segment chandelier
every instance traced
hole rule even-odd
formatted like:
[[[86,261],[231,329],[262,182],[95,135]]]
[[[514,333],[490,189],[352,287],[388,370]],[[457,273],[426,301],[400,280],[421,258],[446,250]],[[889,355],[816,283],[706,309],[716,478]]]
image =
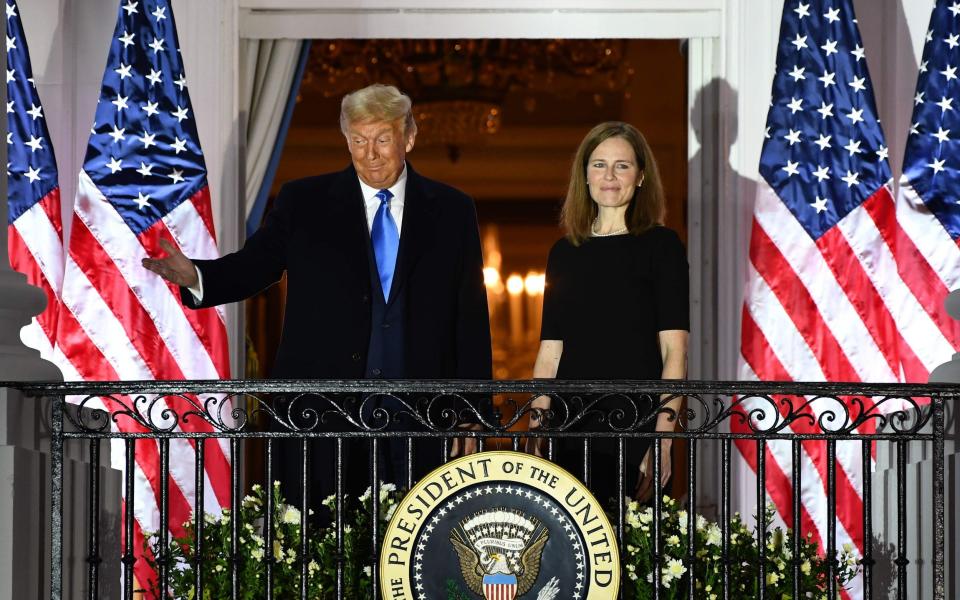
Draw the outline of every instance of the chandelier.
[[[521,92],[527,95],[524,104],[527,110],[535,110],[534,93],[543,92],[560,95],[584,92],[595,93],[624,91],[632,78],[633,70],[626,59],[627,40],[511,40],[503,39],[435,40],[390,39],[386,40],[345,40],[317,41],[312,46],[303,86],[326,97],[337,97],[375,82],[395,85],[412,98],[419,128],[418,143],[445,146],[452,161],[457,161],[461,146],[478,143],[500,130],[504,103],[509,93]]]

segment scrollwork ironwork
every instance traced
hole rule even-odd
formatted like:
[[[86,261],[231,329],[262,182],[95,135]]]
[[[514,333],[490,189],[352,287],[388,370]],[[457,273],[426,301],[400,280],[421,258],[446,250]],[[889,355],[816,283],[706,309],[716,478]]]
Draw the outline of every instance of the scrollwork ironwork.
[[[914,393],[891,393],[888,385],[881,391],[867,383],[855,393],[824,393],[823,384],[792,384],[786,389],[770,383],[770,390],[758,390],[756,383],[739,391],[735,382],[687,392],[681,382],[672,390],[659,381],[657,386],[609,382],[591,391],[589,382],[574,391],[539,380],[534,382],[499,382],[458,387],[457,382],[380,382],[365,391],[362,382],[270,382],[258,389],[249,383],[232,390],[221,382],[208,391],[198,390],[189,382],[124,384],[122,389],[85,390],[62,383],[33,391],[39,394],[62,393],[77,409],[66,413],[68,423],[77,432],[96,434],[201,432],[235,434],[268,431],[295,434],[313,434],[319,432],[358,432],[379,433],[409,430],[449,433],[468,426],[487,435],[515,436],[530,419],[540,427],[539,435],[585,432],[629,435],[655,431],[657,422],[675,422],[675,435],[682,437],[715,437],[729,432],[759,438],[801,434],[814,437],[917,435],[931,420],[930,400],[939,390],[921,389]],[[495,412],[483,408],[498,393],[502,397]],[[678,407],[672,406],[679,397],[684,402]]]

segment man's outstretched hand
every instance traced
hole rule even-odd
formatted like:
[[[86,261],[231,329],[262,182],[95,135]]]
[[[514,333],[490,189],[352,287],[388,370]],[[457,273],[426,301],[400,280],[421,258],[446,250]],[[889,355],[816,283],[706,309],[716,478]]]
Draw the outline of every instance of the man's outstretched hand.
[[[189,288],[196,286],[199,282],[195,267],[192,261],[188,258],[174,245],[164,239],[160,239],[159,243],[162,249],[166,252],[166,256],[162,258],[145,258],[141,261],[143,267],[157,274],[166,280],[176,285]]]

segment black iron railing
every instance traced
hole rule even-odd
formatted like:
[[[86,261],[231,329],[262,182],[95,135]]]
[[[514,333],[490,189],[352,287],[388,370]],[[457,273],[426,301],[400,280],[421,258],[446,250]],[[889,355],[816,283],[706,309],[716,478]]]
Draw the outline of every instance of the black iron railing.
[[[722,530],[723,580],[716,592],[720,599],[742,594],[730,588],[731,569],[744,567],[730,564],[731,478],[735,442],[752,444],[756,450],[757,538],[766,540],[766,451],[772,442],[790,442],[792,488],[801,487],[803,444],[812,439],[824,442],[826,454],[827,557],[837,556],[835,457],[838,443],[859,443],[863,480],[861,488],[864,547],[860,561],[865,599],[875,597],[874,513],[878,509],[871,482],[874,444],[892,444],[896,458],[896,505],[879,507],[896,517],[896,555],[892,558],[896,598],[907,597],[909,565],[906,473],[908,444],[928,444],[933,473],[930,512],[933,599],[944,600],[944,412],[960,394],[960,387],[936,385],[838,384],[666,381],[572,382],[540,380],[536,381],[219,381],[115,382],[72,384],[7,384],[51,402],[51,453],[52,599],[62,598],[64,446],[85,440],[89,446],[86,596],[98,599],[103,562],[119,560],[124,565],[123,599],[134,598],[134,525],[132,511],[125,511],[123,548],[103,547],[98,519],[100,503],[119,501],[100,493],[100,445],[106,440],[123,440],[126,471],[123,487],[128,500],[134,496],[135,439],[156,439],[161,480],[158,570],[160,595],[166,595],[172,564],[168,557],[170,444],[175,439],[227,439],[231,469],[231,514],[236,516],[246,488],[242,478],[243,440],[262,439],[265,481],[272,482],[276,444],[299,442],[301,474],[299,506],[310,507],[309,461],[329,459],[311,455],[311,440],[332,439],[336,502],[332,522],[338,550],[336,598],[343,598],[344,477],[342,461],[343,444],[359,438],[370,446],[368,480],[374,488],[370,505],[372,523],[379,523],[380,446],[396,439],[406,444],[406,487],[414,484],[415,440],[436,440],[436,462],[447,459],[454,438],[475,437],[481,452],[495,444],[518,450],[530,439],[545,438],[545,456],[554,460],[559,444],[575,445],[584,461],[577,473],[589,488],[597,468],[614,469],[617,497],[628,495],[625,444],[648,439],[654,454],[653,498],[663,497],[660,472],[661,439],[687,439],[686,464],[673,467],[686,472],[688,565],[693,572],[698,469],[705,443],[720,456],[720,487],[717,520]],[[793,578],[793,597],[800,597],[801,498],[793,493],[792,530],[793,560],[784,576]],[[653,595],[659,598],[663,544],[660,528],[661,502],[652,502]],[[203,515],[205,443],[195,443],[195,515]],[[308,510],[302,510],[300,558],[300,597],[307,598]],[[239,597],[238,519],[232,520],[232,597]],[[766,543],[758,543],[757,597],[767,597]],[[614,444],[616,464],[592,465],[595,443]],[[674,433],[654,433],[652,424],[665,412],[678,420]],[[271,571],[276,566],[269,554],[264,561],[263,598],[274,598]],[[836,561],[830,559],[823,597],[837,598]],[[623,545],[626,502],[620,502],[611,515]],[[273,501],[268,489],[265,527],[266,547],[271,548]],[[371,527],[369,566],[377,573],[378,527]],[[204,569],[195,568],[195,597],[203,597]],[[543,424],[535,431],[517,430],[534,413]],[[676,416],[665,405],[677,397],[684,397],[684,409]],[[694,577],[687,576],[685,597],[700,597]],[[545,412],[531,407],[540,395],[551,398],[551,408]],[[196,518],[195,542],[202,545],[204,518]],[[377,578],[373,576],[372,597],[379,596]],[[498,411],[485,408],[494,399]]]

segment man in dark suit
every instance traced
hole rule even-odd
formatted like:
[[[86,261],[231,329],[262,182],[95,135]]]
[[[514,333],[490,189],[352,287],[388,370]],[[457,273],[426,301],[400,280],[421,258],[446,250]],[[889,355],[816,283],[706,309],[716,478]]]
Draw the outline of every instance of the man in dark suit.
[[[478,226],[472,199],[454,188],[419,175],[406,160],[406,153],[413,149],[417,131],[409,98],[393,87],[376,84],[347,95],[342,102],[340,121],[353,164],[342,171],[285,183],[260,229],[236,252],[214,260],[190,260],[170,244],[163,244],[167,257],[144,260],[142,265],[179,286],[186,306],[201,308],[242,300],[279,281],[286,271],[288,284],[283,331],[272,376],[280,378],[356,379],[491,378],[491,346]],[[312,444],[313,506],[334,489],[331,444]],[[280,444],[277,466],[289,502],[299,497],[301,461],[298,444]],[[347,444],[346,487],[353,492],[368,486],[366,445]],[[389,457],[381,461],[386,481],[406,482],[405,463],[394,458],[407,456],[396,444],[386,444]],[[439,448],[420,442],[415,453],[417,477],[440,460]]]

